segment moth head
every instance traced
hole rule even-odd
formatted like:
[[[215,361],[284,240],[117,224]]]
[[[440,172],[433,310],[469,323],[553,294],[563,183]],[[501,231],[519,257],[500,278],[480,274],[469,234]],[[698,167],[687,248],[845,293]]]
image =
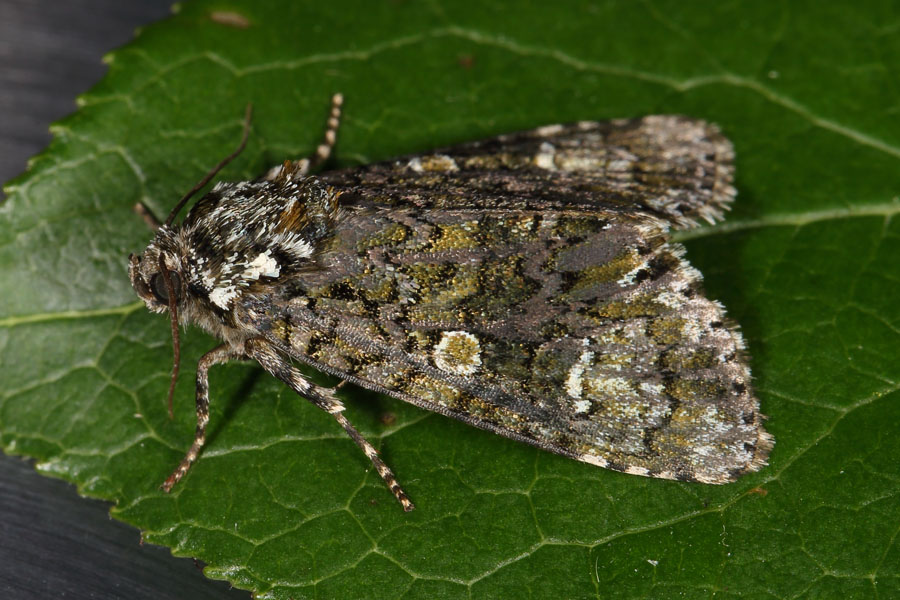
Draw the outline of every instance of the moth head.
[[[169,416],[173,416],[172,404],[175,385],[179,371],[180,355],[180,345],[178,329],[179,312],[178,307],[185,297],[184,278],[172,253],[161,250],[160,244],[172,236],[168,225],[163,225],[157,232],[157,236],[141,256],[129,255],[129,274],[133,288],[149,309],[154,312],[169,310],[173,344],[173,366],[167,400]]]
[[[133,287],[138,295],[152,312],[161,313],[171,308],[173,297],[175,306],[182,302],[185,295],[184,278],[179,265],[171,254],[160,249],[155,240],[140,257],[133,254],[129,257],[129,276]]]

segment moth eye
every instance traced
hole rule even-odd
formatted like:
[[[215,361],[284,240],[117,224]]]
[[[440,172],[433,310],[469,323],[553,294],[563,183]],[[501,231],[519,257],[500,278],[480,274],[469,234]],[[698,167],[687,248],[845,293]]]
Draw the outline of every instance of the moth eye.
[[[150,283],[151,292],[157,301],[163,304],[168,304],[169,300],[168,290],[164,279],[161,273],[157,273],[152,276]],[[176,301],[180,300],[180,296],[181,282],[179,274],[175,271],[169,271],[169,275],[175,292]]]

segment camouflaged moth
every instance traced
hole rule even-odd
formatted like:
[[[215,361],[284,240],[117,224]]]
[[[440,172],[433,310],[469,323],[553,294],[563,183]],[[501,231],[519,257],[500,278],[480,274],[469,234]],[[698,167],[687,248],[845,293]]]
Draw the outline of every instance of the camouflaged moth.
[[[331,390],[312,383],[291,363],[295,360],[350,382],[519,441],[598,466],[636,475],[720,484],[763,467],[774,440],[764,429],[740,334],[719,303],[703,296],[700,273],[685,261],[683,247],[668,240],[668,230],[717,221],[734,197],[732,145],[711,123],[675,116],[555,125],[362,167],[308,175],[330,155],[338,125],[342,97],[335,95],[325,140],[313,157],[277,166],[256,181],[218,184],[193,206],[181,225],[172,225],[178,210],[245,144],[250,114],[241,146],[182,199],[141,256],[129,259],[132,285],[152,312],[170,311],[176,350],[173,386],[178,364],[177,324],[196,323],[224,342],[199,360],[196,387],[197,431],[192,447],[163,486],[167,492],[188,470],[204,444],[208,413],[208,369],[231,359],[249,359],[333,416],[368,456],[405,511],[414,507],[378,453],[343,416],[344,407]]]

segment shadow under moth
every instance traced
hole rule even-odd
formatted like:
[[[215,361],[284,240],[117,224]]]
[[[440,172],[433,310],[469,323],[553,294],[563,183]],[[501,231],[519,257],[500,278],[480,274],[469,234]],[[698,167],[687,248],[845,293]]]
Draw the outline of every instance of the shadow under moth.
[[[331,155],[343,101],[335,95],[324,141],[312,157],[279,165],[257,180],[217,184],[195,204],[180,225],[172,223],[183,205],[244,147],[249,129],[249,106],[241,146],[182,198],[141,256],[131,255],[129,273],[134,289],[152,312],[169,311],[176,351],[168,407],[178,370],[178,324],[196,323],[224,342],[199,359],[196,380],[197,429],[192,446],[162,487],[167,492],[183,477],[202,450],[208,419],[208,369],[233,359],[251,360],[333,417],[366,454],[405,511],[414,506],[376,450],[343,415],[344,406],[331,389],[311,383],[294,365],[294,360],[361,386],[537,447],[595,465],[635,475],[720,484],[762,467],[775,440],[764,430],[740,334],[721,304],[703,295],[700,273],[686,262],[683,247],[668,240],[668,231],[717,221],[734,197],[732,144],[713,125],[677,115],[548,126],[376,164],[308,175]]]

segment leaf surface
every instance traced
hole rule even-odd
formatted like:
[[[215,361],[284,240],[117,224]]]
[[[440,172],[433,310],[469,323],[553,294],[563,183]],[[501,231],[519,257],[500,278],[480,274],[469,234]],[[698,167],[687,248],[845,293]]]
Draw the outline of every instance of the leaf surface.
[[[900,596],[900,395],[900,305],[897,294],[900,253],[900,125],[896,113],[900,37],[891,3],[643,2],[484,3],[478,2],[266,2],[197,0],[183,5],[177,16],[144,29],[133,43],[109,55],[110,74],[80,100],[81,110],[54,126],[55,140],[23,176],[8,184],[0,237],[0,435],[4,451],[38,457],[42,471],[75,482],[83,494],[115,501],[113,515],[142,529],[147,539],[208,562],[207,573],[268,598],[724,597],[829,598]],[[335,163],[346,166],[551,123],[678,112],[716,122],[736,144],[739,198],[725,223],[680,235],[691,261],[705,276],[708,295],[720,299],[744,331],[767,425],[777,442],[768,467],[729,486],[705,486],[627,476],[561,458],[352,387],[343,388],[349,417],[380,449],[419,507],[404,515],[362,455],[331,419],[248,363],[216,367],[211,374],[212,415],[209,442],[199,462],[170,496],[157,489],[189,445],[194,425],[192,363],[216,342],[193,329],[183,337],[183,376],[176,392],[176,420],[167,420],[164,402],[171,356],[168,322],[138,304],[127,280],[127,255],[142,250],[151,236],[130,207],[141,200],[161,215],[238,141],[244,104],[253,102],[256,114],[249,147],[220,177],[250,179],[286,158],[308,155],[319,142],[332,92],[347,98]]]

